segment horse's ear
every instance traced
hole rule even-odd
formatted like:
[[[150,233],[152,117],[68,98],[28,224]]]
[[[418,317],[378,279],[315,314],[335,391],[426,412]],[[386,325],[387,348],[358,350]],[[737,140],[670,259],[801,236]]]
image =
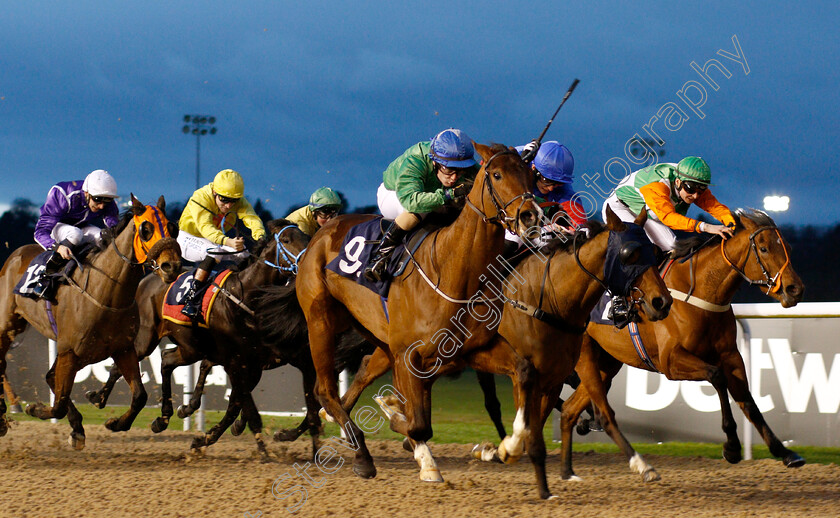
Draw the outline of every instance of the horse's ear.
[[[635,218],[634,222],[635,224],[643,227],[648,218],[648,215],[646,207],[644,207],[640,214]]]
[[[492,153],[489,146],[486,146],[473,141],[473,145],[476,151],[481,157],[485,161],[492,156]]]
[[[157,206],[165,215],[165,200],[164,195],[161,195],[158,200],[157,202]]]
[[[609,205],[607,205],[606,210],[606,225],[609,230],[619,232],[626,230],[626,226],[615,213],[614,213]]]
[[[136,216],[140,216],[144,213],[146,209],[144,205],[131,193],[132,210]]]

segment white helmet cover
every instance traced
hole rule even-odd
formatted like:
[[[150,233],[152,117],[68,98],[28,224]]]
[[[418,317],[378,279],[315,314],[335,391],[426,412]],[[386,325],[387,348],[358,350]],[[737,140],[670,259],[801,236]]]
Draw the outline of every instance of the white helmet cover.
[[[83,183],[82,190],[93,196],[105,196],[113,198],[118,198],[116,181],[106,170],[95,170],[88,174]]]

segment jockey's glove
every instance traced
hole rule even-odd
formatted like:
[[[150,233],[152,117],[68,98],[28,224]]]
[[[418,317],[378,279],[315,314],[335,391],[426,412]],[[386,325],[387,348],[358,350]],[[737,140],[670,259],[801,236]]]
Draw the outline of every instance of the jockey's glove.
[[[527,162],[531,162],[534,158],[539,150],[540,144],[535,138],[530,142],[524,146],[523,151],[521,156],[523,161]]]

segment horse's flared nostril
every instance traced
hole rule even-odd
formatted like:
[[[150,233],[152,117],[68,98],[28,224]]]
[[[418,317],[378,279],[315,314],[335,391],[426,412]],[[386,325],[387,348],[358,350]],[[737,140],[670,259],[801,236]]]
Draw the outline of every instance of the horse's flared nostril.
[[[664,297],[654,297],[652,301],[651,300],[651,305],[656,311],[661,312],[667,309],[668,305],[670,304],[666,301]]]
[[[802,294],[802,290],[801,289],[798,285],[794,284],[790,284],[784,288],[784,292],[788,295],[792,297],[796,297],[801,295]]]

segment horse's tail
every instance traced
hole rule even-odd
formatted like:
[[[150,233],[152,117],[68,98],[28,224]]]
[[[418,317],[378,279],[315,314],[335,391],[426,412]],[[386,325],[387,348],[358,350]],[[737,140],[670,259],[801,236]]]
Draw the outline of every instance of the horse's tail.
[[[257,329],[264,345],[272,349],[283,357],[307,344],[308,334],[305,316],[297,300],[295,285],[293,280],[286,286],[280,286],[272,285],[259,288],[253,297],[254,307],[258,308],[255,314]]]
[[[335,366],[337,373],[346,369],[353,372],[357,371],[360,363],[365,355],[372,354],[376,347],[366,340],[353,328],[338,335],[336,339],[335,354]]]

